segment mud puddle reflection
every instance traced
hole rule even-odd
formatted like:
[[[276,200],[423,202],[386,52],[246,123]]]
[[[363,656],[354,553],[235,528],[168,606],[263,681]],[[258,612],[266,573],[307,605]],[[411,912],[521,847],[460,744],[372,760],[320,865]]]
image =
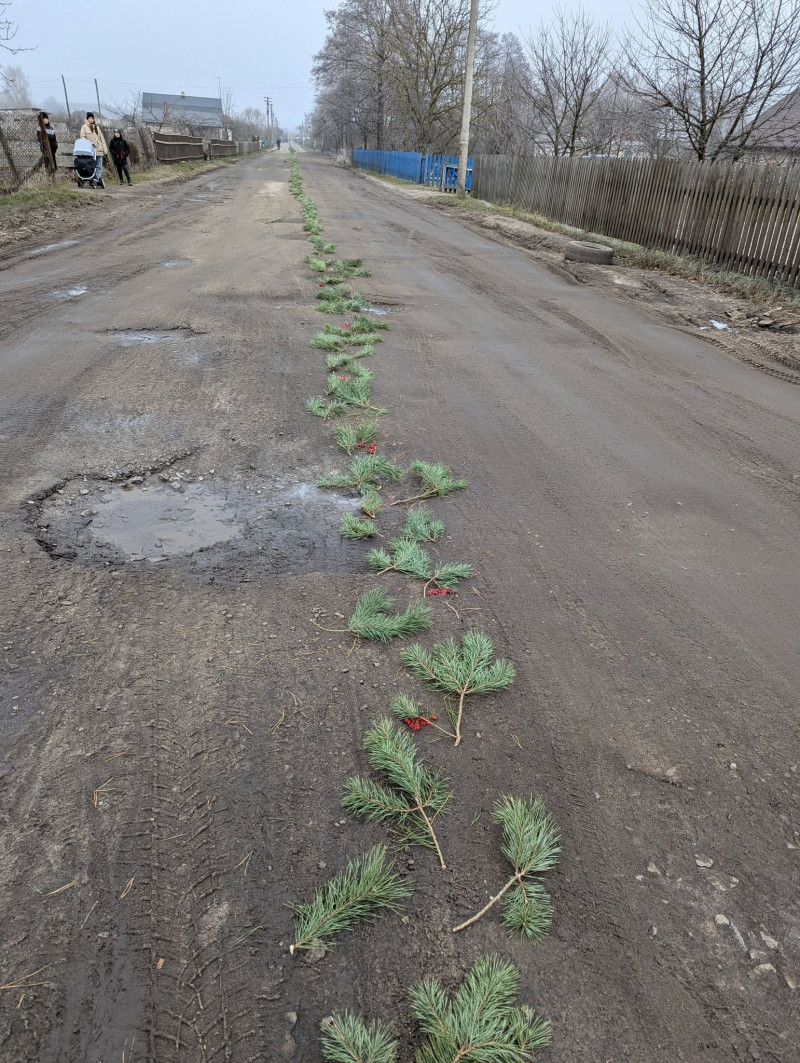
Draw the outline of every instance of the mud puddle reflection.
[[[98,512],[89,526],[90,534],[99,543],[115,547],[128,556],[129,561],[162,561],[171,556],[190,553],[234,538],[241,534],[242,526],[237,522],[233,506],[224,498],[211,493],[203,484],[189,484],[178,493],[171,486],[151,487],[146,491],[110,491],[100,496]]]

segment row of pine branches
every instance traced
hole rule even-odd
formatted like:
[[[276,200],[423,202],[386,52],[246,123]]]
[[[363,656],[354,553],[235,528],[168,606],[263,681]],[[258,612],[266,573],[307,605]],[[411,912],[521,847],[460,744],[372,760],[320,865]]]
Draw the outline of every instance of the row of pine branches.
[[[345,282],[370,275],[360,259],[326,258],[335,254],[313,200],[305,195],[294,150],[290,158],[290,191],[300,201],[304,227],[314,251],[305,261],[319,279],[318,309],[327,314],[355,314],[350,321],[324,327],[313,336],[308,346],[325,352],[326,394],[309,399],[305,409],[331,424],[335,440],[351,461],[318,481],[318,487],[356,494],[360,512],[343,514],[340,534],[355,541],[381,538],[377,517],[392,506],[409,505],[402,528],[382,546],[371,547],[366,564],[378,575],[397,572],[423,584],[423,594],[447,594],[475,573],[471,563],[437,561],[426,545],[441,541],[446,528],[425,503],[469,486],[439,462],[412,461],[407,470],[377,452],[377,424],[386,411],[372,403],[373,371],[363,361],[372,356],[388,325],[371,321],[361,311],[364,299]],[[450,731],[406,694],[397,694],[392,704],[393,717],[378,717],[364,735],[363,744],[371,774],[353,775],[345,783],[341,804],[355,817],[385,825],[400,846],[418,845],[435,853],[443,870],[447,865],[438,833],[455,797],[448,778],[422,761],[411,733],[427,725],[460,745],[466,701],[474,695],[500,693],[515,681],[513,662],[496,657],[489,637],[472,629],[458,643],[453,638],[427,649],[415,642],[399,654],[408,672],[430,690],[443,694]],[[493,955],[476,960],[452,996],[430,975],[409,988],[410,1008],[424,1039],[414,1057],[416,1063],[524,1063],[550,1041],[550,1024],[517,1002],[520,978],[514,966]],[[491,816],[501,832],[500,848],[511,872],[483,908],[451,929],[464,931],[502,902],[501,920],[507,931],[535,944],[548,931],[553,919],[553,906],[539,876],[555,867],[560,850],[559,829],[541,799],[499,795]],[[329,951],[337,934],[385,913],[399,913],[413,889],[398,873],[385,846],[378,844],[316,890],[310,901],[295,905],[295,937],[290,953],[311,949]],[[398,1045],[390,1026],[346,1012],[333,1015],[323,1025],[323,1056],[334,1063],[396,1063]],[[362,638],[382,642],[428,631],[433,613],[423,601],[396,613],[392,597],[376,586],[360,596],[344,630]],[[396,485],[409,475],[416,483],[410,496],[386,501],[381,491],[388,485]]]

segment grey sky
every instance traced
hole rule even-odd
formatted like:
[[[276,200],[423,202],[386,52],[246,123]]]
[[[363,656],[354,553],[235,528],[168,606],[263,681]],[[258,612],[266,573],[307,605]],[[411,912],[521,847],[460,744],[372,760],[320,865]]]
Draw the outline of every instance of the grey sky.
[[[14,0],[9,14],[19,23],[17,43],[36,48],[11,57],[0,51],[0,62],[21,65],[30,80],[34,103],[41,104],[48,96],[64,99],[60,75],[66,76],[71,103],[82,104],[95,100],[93,78],[97,78],[103,101],[123,101],[135,90],[158,91],[217,96],[217,78],[233,92],[236,110],[253,105],[263,109],[263,96],[271,96],[280,123],[293,129],[313,105],[313,87],[310,81],[311,57],[325,39],[324,10],[336,7],[337,0],[283,0],[279,3],[250,0],[165,0],[152,4],[72,4],[65,0]],[[533,5],[525,0],[499,0],[493,19],[497,32],[518,31],[548,15],[554,4]],[[583,8],[601,19],[621,10],[612,0],[584,0]],[[567,0],[565,6],[578,6]]]

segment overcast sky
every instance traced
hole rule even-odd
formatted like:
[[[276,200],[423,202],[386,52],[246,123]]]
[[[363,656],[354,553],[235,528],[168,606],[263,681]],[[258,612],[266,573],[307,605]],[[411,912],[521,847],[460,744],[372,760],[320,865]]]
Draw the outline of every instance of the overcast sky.
[[[20,64],[30,81],[34,104],[41,106],[49,95],[63,101],[62,74],[66,77],[71,106],[94,102],[94,77],[98,80],[102,101],[122,102],[136,90],[218,96],[217,81],[233,91],[236,111],[252,105],[263,109],[265,96],[271,96],[279,122],[293,130],[313,105],[313,87],[310,81],[311,56],[320,48],[325,36],[324,10],[336,7],[336,0],[165,0],[155,3],[71,3],[67,0],[14,0],[7,12],[18,24],[17,44],[35,48],[11,57],[0,51],[0,64]],[[546,17],[555,4],[534,4],[520,0],[499,0],[493,19],[497,32],[518,32]],[[584,10],[604,20],[622,8],[611,0],[584,0]],[[574,0],[564,0],[564,7],[578,6]]]

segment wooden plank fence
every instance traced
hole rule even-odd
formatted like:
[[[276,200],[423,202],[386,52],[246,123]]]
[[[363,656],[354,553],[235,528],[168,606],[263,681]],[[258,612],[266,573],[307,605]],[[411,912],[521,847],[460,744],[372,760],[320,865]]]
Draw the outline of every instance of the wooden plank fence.
[[[160,162],[169,162],[204,159],[204,149],[202,137],[195,137],[178,134],[170,134],[159,132],[153,132],[152,137],[156,158]]]
[[[213,139],[208,142],[209,154],[209,158],[213,158],[230,156],[238,154],[238,150],[237,143],[233,141]]]
[[[474,158],[473,197],[547,216],[561,223],[653,249],[691,255],[720,268],[777,281],[800,289],[800,167],[738,163],[609,158],[603,159],[481,155]]]

